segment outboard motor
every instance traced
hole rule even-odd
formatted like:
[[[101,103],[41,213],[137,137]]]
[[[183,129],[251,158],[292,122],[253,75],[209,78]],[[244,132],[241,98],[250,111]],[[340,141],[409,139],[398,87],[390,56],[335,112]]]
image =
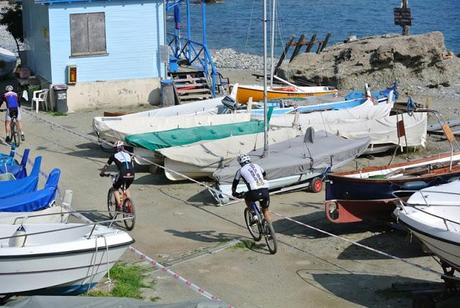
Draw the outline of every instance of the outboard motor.
[[[239,105],[233,98],[229,96],[225,96],[222,100],[222,104],[230,111],[236,111],[238,109]]]

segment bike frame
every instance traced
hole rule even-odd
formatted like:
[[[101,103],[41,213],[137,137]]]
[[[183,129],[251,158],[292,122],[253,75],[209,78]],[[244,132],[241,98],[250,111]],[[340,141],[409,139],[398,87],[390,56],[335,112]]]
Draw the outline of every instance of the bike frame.
[[[259,222],[262,222],[262,219],[264,219],[264,217],[262,213],[260,205],[256,202],[252,201],[254,202],[251,202],[250,209],[258,216]]]

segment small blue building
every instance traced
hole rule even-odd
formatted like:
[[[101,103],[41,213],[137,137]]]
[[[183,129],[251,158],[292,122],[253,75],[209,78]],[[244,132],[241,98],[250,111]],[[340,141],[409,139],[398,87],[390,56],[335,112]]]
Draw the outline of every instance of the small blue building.
[[[165,24],[164,20],[165,8],[162,0],[23,0],[23,21],[26,50],[24,59],[27,66],[49,86],[57,84],[69,84],[68,93],[68,106],[71,111],[82,109],[145,103],[154,103],[159,97],[160,78],[165,77],[165,65],[160,62],[160,46],[165,45]],[[74,85],[69,78],[69,68],[72,73],[76,73],[76,82]]]

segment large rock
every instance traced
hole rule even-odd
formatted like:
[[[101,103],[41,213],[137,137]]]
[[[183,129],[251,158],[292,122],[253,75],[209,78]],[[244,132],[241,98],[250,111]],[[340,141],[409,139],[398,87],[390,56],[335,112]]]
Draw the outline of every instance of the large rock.
[[[293,82],[301,84],[308,80],[318,84],[335,86],[340,89],[362,88],[364,83],[368,83],[374,88],[382,88],[397,80],[402,90],[412,89],[419,87],[447,87],[456,82],[460,71],[460,60],[453,53],[446,50],[442,32],[432,32],[427,34],[410,36],[388,35],[361,39],[332,46],[326,49],[321,54],[307,53],[299,54],[291,63],[285,64],[280,68],[279,75]]]

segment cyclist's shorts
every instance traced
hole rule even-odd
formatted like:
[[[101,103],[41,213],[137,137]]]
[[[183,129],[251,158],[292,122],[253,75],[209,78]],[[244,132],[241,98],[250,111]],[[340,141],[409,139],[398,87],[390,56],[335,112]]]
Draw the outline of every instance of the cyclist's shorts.
[[[133,182],[134,180],[134,172],[128,172],[122,175],[120,173],[113,184],[113,188],[117,190],[121,188],[124,183],[125,189],[128,189]]]
[[[260,201],[260,203],[261,207],[265,209],[269,207],[270,201],[269,191],[268,188],[262,188],[260,189],[248,191],[245,195],[245,200],[251,202],[255,202]]]
[[[19,108],[11,108],[6,110],[8,111],[5,114],[5,121],[12,121],[10,120],[14,117],[16,117],[17,120],[21,120],[21,113]]]

